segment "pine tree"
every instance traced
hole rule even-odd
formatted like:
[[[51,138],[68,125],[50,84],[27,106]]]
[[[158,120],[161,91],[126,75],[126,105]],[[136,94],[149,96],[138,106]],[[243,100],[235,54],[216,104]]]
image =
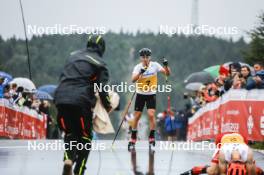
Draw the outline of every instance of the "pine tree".
[[[249,49],[245,52],[244,53],[245,61],[251,64],[253,64],[257,62],[261,62],[264,63],[264,11],[259,17],[259,25],[250,32],[251,41],[249,47]]]

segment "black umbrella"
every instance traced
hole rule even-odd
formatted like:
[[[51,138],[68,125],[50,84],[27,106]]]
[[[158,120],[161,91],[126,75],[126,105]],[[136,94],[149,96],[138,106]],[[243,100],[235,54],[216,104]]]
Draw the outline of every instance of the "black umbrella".
[[[214,82],[214,78],[207,72],[203,71],[199,72],[196,72],[189,75],[184,81],[185,84],[192,83],[199,83],[206,84]]]
[[[185,89],[192,91],[198,91],[203,85],[203,84],[199,82],[195,82],[193,83],[188,83],[185,87]]]

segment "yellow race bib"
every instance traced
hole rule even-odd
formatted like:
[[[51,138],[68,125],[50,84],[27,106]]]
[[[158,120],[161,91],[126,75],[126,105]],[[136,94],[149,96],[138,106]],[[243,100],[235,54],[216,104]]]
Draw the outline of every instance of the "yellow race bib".
[[[157,87],[157,75],[151,75],[153,76],[145,77],[141,78],[137,81],[136,86],[139,91],[147,92],[156,91]]]

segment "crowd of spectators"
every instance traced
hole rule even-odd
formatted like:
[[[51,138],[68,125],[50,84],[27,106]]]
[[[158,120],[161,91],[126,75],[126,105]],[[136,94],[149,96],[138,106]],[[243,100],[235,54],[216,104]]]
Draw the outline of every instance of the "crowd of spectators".
[[[192,93],[186,94],[184,95],[185,99],[189,97],[192,108],[192,112],[195,113],[198,109],[202,107],[206,104],[212,102],[216,100],[230,89],[244,89],[248,90],[255,89],[264,89],[264,65],[261,63],[255,63],[253,68],[247,65],[242,65],[239,63],[231,63],[228,67],[220,66],[219,71],[219,76],[215,80],[215,82],[210,83],[202,85],[199,90]]]
[[[5,78],[1,77],[0,78],[0,99],[5,99],[9,101],[12,105],[20,107],[26,107],[30,109],[34,110],[39,114],[45,114],[47,117],[47,138],[49,138],[49,129],[53,122],[50,112],[50,106],[51,106],[50,102],[46,100],[42,100],[37,98],[35,93],[31,92],[25,92],[23,87],[19,86],[18,87],[16,83],[9,84],[5,83]]]
[[[186,103],[185,109],[177,111],[173,109],[169,111],[165,110],[164,112],[158,114],[157,119],[157,132],[159,140],[166,140],[170,141],[179,140],[186,140],[186,137],[188,125],[188,119],[200,108],[211,102],[216,101],[218,98],[231,89],[244,89],[248,90],[255,89],[264,89],[264,65],[261,63],[256,63],[251,67],[245,64],[237,63],[232,63],[227,66],[221,65],[219,69],[219,75],[214,82],[204,84],[200,86],[199,90],[190,92],[184,94],[184,99],[189,99],[189,103]]]
[[[0,94],[0,98],[4,98],[8,100],[12,104],[17,105],[20,107],[27,107],[30,109],[36,110],[38,113],[42,113],[49,114],[49,110],[50,104],[48,101],[44,100],[37,99],[35,93],[29,92],[25,92],[23,87],[19,86],[18,88],[17,84],[9,84],[3,85],[3,79],[4,78],[0,78],[2,81],[0,81],[1,87]]]

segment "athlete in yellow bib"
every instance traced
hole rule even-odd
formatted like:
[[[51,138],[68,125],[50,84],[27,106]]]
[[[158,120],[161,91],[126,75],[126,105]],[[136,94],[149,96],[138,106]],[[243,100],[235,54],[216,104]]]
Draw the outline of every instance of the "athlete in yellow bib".
[[[170,74],[170,70],[168,66],[168,62],[164,59],[163,66],[156,62],[150,61],[151,57],[151,50],[147,48],[142,48],[139,52],[141,63],[137,64],[134,68],[132,75],[132,80],[136,85],[136,95],[135,106],[134,121],[132,125],[132,131],[131,138],[128,145],[129,150],[134,147],[137,139],[137,128],[138,122],[140,118],[144,107],[147,106],[147,111],[149,119],[150,127],[149,142],[150,146],[155,146],[155,121],[156,99],[156,94],[158,81],[157,74],[159,72],[161,72],[167,76]]]

